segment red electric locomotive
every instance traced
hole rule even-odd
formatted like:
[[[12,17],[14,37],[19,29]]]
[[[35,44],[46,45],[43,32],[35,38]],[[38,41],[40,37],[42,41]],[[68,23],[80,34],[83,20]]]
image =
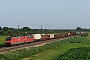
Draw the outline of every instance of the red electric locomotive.
[[[24,43],[33,42],[34,41],[34,37],[31,35],[27,35],[29,36],[23,36],[11,37],[6,37],[5,44],[8,45],[15,45]]]

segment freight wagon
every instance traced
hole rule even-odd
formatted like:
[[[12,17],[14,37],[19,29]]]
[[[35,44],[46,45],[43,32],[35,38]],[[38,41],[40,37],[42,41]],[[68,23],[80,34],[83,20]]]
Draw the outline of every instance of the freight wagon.
[[[54,39],[54,34],[47,34],[45,35],[50,35],[50,39]]]
[[[41,35],[41,39],[39,40],[49,40],[50,39],[50,35]]]
[[[39,41],[41,38],[41,34],[34,34],[34,41]]]
[[[5,44],[8,45],[15,45],[20,44],[34,42],[41,41],[45,40],[43,41],[47,40],[61,38],[71,36],[77,35],[76,34],[76,32],[69,32],[69,33],[55,34],[39,34],[27,35],[23,36],[11,37],[6,37]],[[81,34],[81,33],[80,32],[80,34]]]
[[[34,40],[37,41],[48,40],[50,39],[50,35],[40,34],[34,34]]]
[[[76,32],[70,32],[70,36],[72,36],[76,35]]]
[[[65,37],[65,34],[63,32],[62,37]]]

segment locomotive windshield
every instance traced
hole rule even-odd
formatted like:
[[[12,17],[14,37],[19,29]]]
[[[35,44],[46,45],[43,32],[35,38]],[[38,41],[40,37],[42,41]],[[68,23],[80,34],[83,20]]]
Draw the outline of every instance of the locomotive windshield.
[[[6,37],[6,40],[11,40],[11,37]]]

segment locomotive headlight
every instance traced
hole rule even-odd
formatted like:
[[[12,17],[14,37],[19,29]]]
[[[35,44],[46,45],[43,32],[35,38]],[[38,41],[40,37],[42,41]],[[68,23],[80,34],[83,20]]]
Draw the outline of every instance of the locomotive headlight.
[[[12,42],[10,41],[9,41],[10,43]]]
[[[7,42],[6,40],[5,42]]]

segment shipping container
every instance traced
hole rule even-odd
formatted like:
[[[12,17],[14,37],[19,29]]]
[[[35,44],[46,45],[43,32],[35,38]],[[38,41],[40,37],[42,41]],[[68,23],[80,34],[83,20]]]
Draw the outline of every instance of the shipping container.
[[[68,36],[70,36],[70,33],[68,33]]]
[[[72,36],[76,35],[76,32],[70,32],[71,37]]]
[[[78,35],[82,34],[80,32],[76,32],[77,36]]]
[[[41,38],[41,34],[34,34],[34,39],[35,41],[39,41]]]
[[[65,34],[63,32],[62,37],[65,37]]]
[[[61,38],[62,36],[62,34],[54,34],[54,38]]]
[[[84,32],[80,32],[80,34],[86,33]]]
[[[58,38],[57,37],[57,34],[54,34],[54,39]]]
[[[62,34],[57,34],[57,38],[61,38],[62,36]]]
[[[62,34],[60,34],[60,39],[62,36]]]
[[[65,33],[65,37],[68,37],[68,33]]]
[[[53,39],[54,38],[54,34],[47,34],[45,35],[50,35],[50,39]]]
[[[39,40],[49,40],[50,39],[50,35],[41,35],[41,39]]]

